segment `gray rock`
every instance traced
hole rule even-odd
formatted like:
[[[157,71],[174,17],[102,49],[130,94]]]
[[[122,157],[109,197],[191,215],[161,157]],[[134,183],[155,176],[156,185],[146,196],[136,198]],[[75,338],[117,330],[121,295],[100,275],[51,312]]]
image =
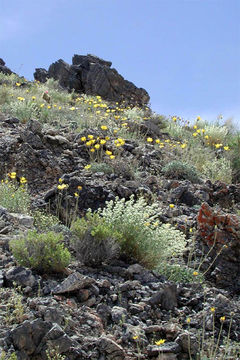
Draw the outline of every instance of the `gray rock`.
[[[27,228],[31,228],[33,227],[33,223],[34,221],[33,217],[27,215],[15,213],[10,213],[9,216],[10,216],[10,220],[12,220],[12,222],[20,226],[23,226]]]
[[[96,282],[94,279],[87,276],[85,276],[77,272],[75,272],[67,277],[64,281],[52,290],[53,293],[56,294],[62,294],[68,292],[77,291],[75,290],[83,289]]]
[[[4,276],[6,281],[11,283],[15,283],[14,282],[18,285],[25,287],[30,286],[31,288],[38,284],[37,276],[36,278],[32,273],[32,271],[23,267],[19,266],[16,267],[12,268],[9,270],[5,272]]]
[[[121,360],[125,359],[125,353],[122,347],[113,340],[105,336],[101,336],[99,340],[98,341],[98,346],[101,354],[104,353],[105,355],[105,359],[108,360]]]
[[[159,345],[148,345],[147,348],[147,352],[149,356],[156,356],[160,354],[167,354],[169,353],[176,354],[180,352],[181,348],[178,343],[174,342],[167,342],[163,344],[158,346]]]
[[[13,344],[15,348],[29,355],[33,354],[44,336],[51,328],[51,324],[46,322],[41,319],[36,319],[31,322],[29,321],[25,321],[20,325],[10,332],[10,339],[12,339]]]
[[[149,304],[152,305],[156,305],[160,304],[162,309],[169,310],[173,310],[176,306],[177,308],[177,289],[176,284],[169,284],[171,285],[166,285],[161,289],[158,291],[153,295],[151,297],[149,300]]]
[[[119,290],[123,292],[128,292],[128,291],[137,289],[141,288],[141,283],[139,281],[135,280],[131,281],[129,280],[123,283],[124,284],[119,285]]]
[[[113,322],[117,323],[124,322],[125,322],[128,316],[127,310],[125,308],[117,306],[114,306],[111,310],[111,314]]]

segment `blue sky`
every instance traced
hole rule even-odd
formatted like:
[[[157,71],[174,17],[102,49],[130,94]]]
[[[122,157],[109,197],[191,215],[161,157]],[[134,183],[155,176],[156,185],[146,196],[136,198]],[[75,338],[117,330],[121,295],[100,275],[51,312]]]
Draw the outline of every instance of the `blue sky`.
[[[137,85],[146,89],[150,93],[152,110],[165,115],[178,115],[190,120],[199,115],[208,120],[215,120],[221,113],[225,119],[233,117],[235,122],[240,123],[240,0],[37,0],[0,0],[0,56],[12,70],[32,80],[35,67],[47,67],[53,62],[61,58],[70,63],[73,54],[83,54],[91,53],[110,61],[120,74]]]

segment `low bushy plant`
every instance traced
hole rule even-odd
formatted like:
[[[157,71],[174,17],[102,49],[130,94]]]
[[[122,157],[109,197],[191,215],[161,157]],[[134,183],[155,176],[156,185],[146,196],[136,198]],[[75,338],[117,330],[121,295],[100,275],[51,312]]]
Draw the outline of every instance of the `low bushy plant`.
[[[27,235],[20,238],[16,239],[10,241],[10,248],[15,258],[20,265],[33,269],[41,273],[57,272],[61,272],[69,263],[71,258],[70,253],[64,246],[63,241],[63,235],[59,233],[50,232],[44,233],[37,233],[37,231],[29,231]]]
[[[200,179],[197,171],[194,166],[191,165],[177,160],[174,160],[162,168],[162,171],[166,177],[171,178],[182,180],[188,180],[194,183],[199,183]]]
[[[98,214],[102,217],[112,230],[116,231],[121,234],[120,241],[121,252],[135,259],[144,265],[150,268],[157,266],[159,262],[171,257],[174,253],[174,256],[180,255],[183,251],[186,244],[185,235],[171,226],[170,224],[163,224],[161,225],[157,219],[161,211],[157,202],[150,205],[142,197],[135,201],[133,196],[131,196],[130,200],[118,199],[108,202],[105,208],[98,211]]]
[[[56,225],[59,224],[59,219],[55,216],[49,213],[39,210],[33,210],[31,214],[34,220],[34,225],[39,232],[44,232],[51,229]]]
[[[28,213],[31,201],[30,196],[25,185],[24,184],[20,185],[14,181],[4,180],[2,180],[0,184],[0,206],[5,207],[8,211],[13,212],[15,212]]]
[[[29,120],[33,118],[37,118],[39,112],[37,108],[35,103],[30,100],[31,101],[25,101],[24,97],[22,100],[14,101],[13,101],[9,104],[5,103],[2,107],[2,111],[6,113],[10,114],[14,117],[18,118],[21,122],[25,123]]]
[[[203,280],[203,276],[199,273],[196,275],[194,275],[194,270],[181,263],[180,264],[174,263],[174,264],[166,262],[162,262],[157,268],[157,270],[160,274],[164,276],[170,281],[185,283],[202,282]]]
[[[73,234],[72,243],[74,248],[76,252],[76,256],[86,265],[98,265],[104,262],[111,260],[117,257],[119,253],[119,247],[118,243],[121,236],[118,232],[112,229],[105,221],[105,220],[95,213],[93,213],[89,210],[85,218],[79,218],[74,221],[71,226],[71,230]]]
[[[218,180],[222,181],[226,183],[232,183],[232,174],[231,161],[225,158],[226,157],[222,157],[218,159],[216,158],[212,161],[210,161],[206,162],[204,166],[202,171],[205,176],[213,182],[217,181]]]

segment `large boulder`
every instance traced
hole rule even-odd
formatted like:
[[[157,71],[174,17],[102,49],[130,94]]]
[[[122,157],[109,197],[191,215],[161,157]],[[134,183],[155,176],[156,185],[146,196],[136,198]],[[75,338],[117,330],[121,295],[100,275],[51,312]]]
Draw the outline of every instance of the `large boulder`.
[[[5,65],[5,61],[4,63],[3,59],[0,58],[0,72],[1,72],[7,75],[11,75],[12,73],[12,71],[6,66]]]
[[[150,98],[146,90],[136,87],[133,83],[126,80],[113,68],[111,68],[112,63],[104,60],[92,55],[74,55],[72,59],[72,65],[70,65],[61,59],[51,64],[48,70],[42,69],[36,69],[34,75],[35,79],[41,82],[45,82],[48,77],[58,80],[61,86],[69,90],[74,90],[80,93],[84,93],[90,95],[98,95],[107,100],[116,101],[120,102],[124,100],[131,104],[140,105],[140,106],[148,103]]]
[[[204,252],[204,258],[206,263],[202,265],[206,267],[205,271],[207,276],[209,276],[216,284],[219,287],[231,290],[236,293],[240,293],[240,239],[239,235],[240,231],[239,217],[235,215],[225,213],[219,209],[211,208],[207,203],[203,203],[199,211],[198,217],[197,219],[198,223],[197,242]]]

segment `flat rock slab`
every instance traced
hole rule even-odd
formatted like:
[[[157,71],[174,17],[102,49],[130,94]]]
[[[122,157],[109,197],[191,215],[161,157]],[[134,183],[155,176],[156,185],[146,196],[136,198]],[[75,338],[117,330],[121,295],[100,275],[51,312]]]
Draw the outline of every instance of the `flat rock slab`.
[[[62,283],[58,285],[52,290],[53,294],[61,294],[74,291],[85,288],[96,282],[94,279],[87,276],[85,276],[77,272],[75,272],[67,277]]]

